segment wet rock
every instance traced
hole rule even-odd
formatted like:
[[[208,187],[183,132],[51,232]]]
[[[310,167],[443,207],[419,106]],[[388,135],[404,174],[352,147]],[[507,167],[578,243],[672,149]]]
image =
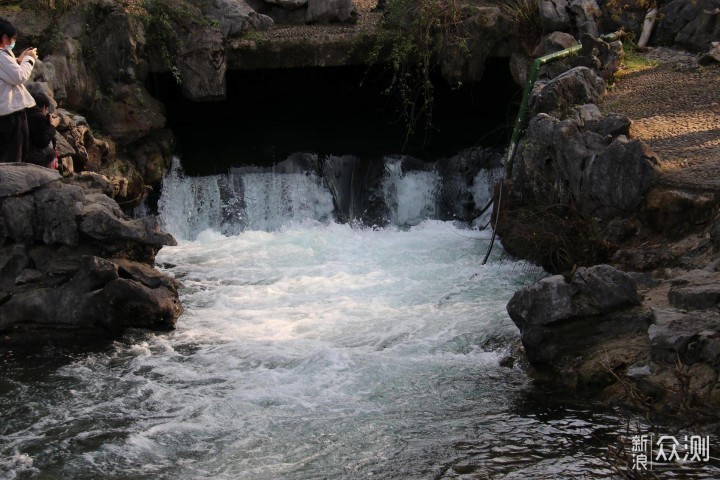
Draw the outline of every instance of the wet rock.
[[[581,354],[588,348],[601,342],[631,333],[644,332],[651,322],[652,314],[641,307],[636,285],[632,277],[607,265],[599,265],[591,268],[579,268],[569,282],[561,275],[548,277],[515,293],[507,307],[510,317],[520,330],[523,344],[529,361],[535,366],[542,369],[557,367],[562,360]]]
[[[695,310],[716,309],[720,308],[720,273],[716,272],[709,272],[702,270],[693,270],[673,280],[668,296],[669,301],[674,307],[685,310]]]

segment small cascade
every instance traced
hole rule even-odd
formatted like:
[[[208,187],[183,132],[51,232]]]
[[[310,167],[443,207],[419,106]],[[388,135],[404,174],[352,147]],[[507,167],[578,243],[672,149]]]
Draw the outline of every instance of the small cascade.
[[[385,166],[386,174],[383,184],[383,192],[388,212],[388,218],[392,224],[403,226],[417,225],[426,219],[433,219],[438,218],[438,195],[441,185],[441,179],[435,171],[415,171],[403,172],[401,158],[389,158]]]
[[[233,168],[229,174],[200,177],[191,177],[184,174],[178,159],[174,159],[172,168],[164,179],[162,195],[158,205],[164,228],[178,238],[192,240],[202,231],[210,229],[226,235],[237,235],[247,230],[276,231],[287,225],[306,221],[352,223],[356,222],[370,226],[389,224],[404,227],[413,226],[430,219],[467,221],[484,228],[490,215],[489,209],[485,209],[492,197],[492,187],[503,171],[493,161],[493,152],[478,150],[465,152],[449,159],[428,164],[407,156],[388,156],[383,158],[367,159],[348,155],[320,157],[316,155],[297,153],[272,167],[257,167],[249,166]]]

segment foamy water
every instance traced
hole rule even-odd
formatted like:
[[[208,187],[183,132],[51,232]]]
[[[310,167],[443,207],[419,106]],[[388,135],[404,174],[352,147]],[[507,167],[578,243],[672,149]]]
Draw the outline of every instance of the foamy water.
[[[360,228],[334,223],[328,213],[328,193],[315,177],[304,175],[277,178],[263,174],[242,178],[242,198],[222,193],[230,181],[226,176],[191,179],[168,177],[163,200],[163,222],[180,240],[178,247],[165,247],[157,257],[158,266],[181,282],[180,296],[186,310],[175,331],[164,334],[132,332],[102,351],[43,353],[36,362],[5,360],[0,385],[0,475],[8,478],[139,479],[181,479],[458,478],[464,471],[480,478],[610,478],[615,474],[604,459],[604,450],[624,428],[622,418],[558,404],[555,397],[538,392],[521,369],[499,367],[500,356],[519,335],[505,312],[506,302],[518,287],[532,280],[526,264],[501,259],[498,247],[487,266],[480,266],[491,234],[451,223],[417,218],[432,209],[437,180],[430,172],[407,177],[391,169],[394,216],[412,227]]]

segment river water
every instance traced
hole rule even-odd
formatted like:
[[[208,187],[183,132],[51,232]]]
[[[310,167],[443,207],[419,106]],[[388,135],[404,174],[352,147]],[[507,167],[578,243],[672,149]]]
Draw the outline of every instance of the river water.
[[[176,167],[165,181],[160,207],[163,224],[179,239],[179,246],[164,248],[157,257],[159,267],[180,281],[185,313],[171,333],[131,332],[111,344],[96,348],[53,348],[32,353],[7,352],[0,363],[0,478],[81,479],[171,479],[540,478],[614,478],[618,475],[605,453],[627,430],[625,417],[591,404],[570,404],[562,394],[532,384],[522,369],[501,367],[499,362],[518,334],[505,312],[505,305],[515,289],[537,278],[538,271],[521,262],[502,258],[498,247],[487,266],[480,265],[489,243],[490,232],[432,219],[438,178],[429,172],[402,173],[389,164],[385,192],[392,197],[389,226],[375,228],[334,223],[332,195],[312,174],[249,173],[242,176],[243,205],[236,205],[221,194],[228,176],[185,178]],[[477,181],[476,196],[489,195],[489,182]]]

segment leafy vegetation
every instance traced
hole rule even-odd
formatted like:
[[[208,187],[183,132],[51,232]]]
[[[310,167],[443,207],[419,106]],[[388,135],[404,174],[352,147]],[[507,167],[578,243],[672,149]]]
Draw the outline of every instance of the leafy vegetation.
[[[443,52],[450,48],[466,49],[468,37],[463,31],[462,22],[467,16],[460,0],[390,0],[387,5],[385,15],[375,48],[371,54],[371,62],[376,63],[380,57],[387,61],[392,73],[391,81],[385,92],[398,100],[398,119],[406,125],[406,141],[415,134],[417,127],[423,128],[426,140],[432,128],[433,88],[431,74]]]

